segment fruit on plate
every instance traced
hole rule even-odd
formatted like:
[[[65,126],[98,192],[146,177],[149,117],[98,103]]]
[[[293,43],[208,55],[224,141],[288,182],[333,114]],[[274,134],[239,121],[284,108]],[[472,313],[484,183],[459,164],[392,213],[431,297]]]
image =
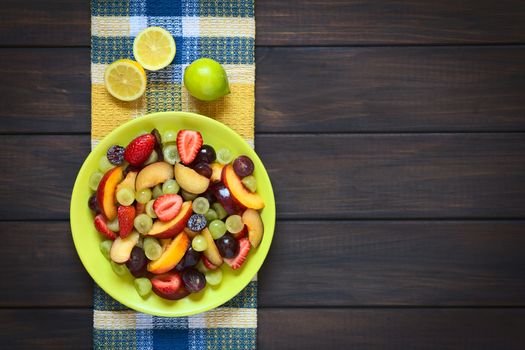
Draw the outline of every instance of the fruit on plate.
[[[146,235],[151,236],[158,238],[170,238],[183,231],[187,224],[187,223],[193,212],[192,209],[192,201],[188,201],[183,203],[179,212],[176,217],[169,221],[163,222],[157,219],[153,224],[152,228],[148,231]]]
[[[134,193],[135,191],[135,184],[138,173],[137,171],[129,171],[123,181],[118,184],[116,189],[116,193],[117,192],[125,187]]]
[[[242,183],[238,175],[236,174],[232,165],[228,163],[224,168],[222,172],[222,180],[225,185],[229,190],[234,199],[242,205],[246,207],[259,210],[264,208],[264,202],[261,196],[257,193],[253,193],[246,189]]]
[[[101,180],[97,189],[97,202],[102,214],[110,221],[114,219],[117,215],[117,208],[115,202],[115,194],[116,186],[121,182],[123,178],[123,174],[122,167],[119,166],[111,169],[105,173]]]
[[[156,276],[151,279],[152,286],[154,293],[163,298],[171,300],[179,300],[190,294],[185,288],[181,277],[178,273],[174,272],[167,273]]]
[[[242,220],[247,228],[248,232],[248,237],[249,241],[254,248],[258,247],[262,239],[264,231],[263,222],[259,213],[259,212],[253,209],[246,209],[242,216]]]
[[[168,31],[160,27],[152,26],[141,31],[134,40],[133,47],[133,53],[136,60],[146,69],[152,71],[156,71],[166,67],[173,61],[176,53],[176,45],[173,37]]]
[[[212,174],[211,179],[212,182],[217,182],[221,181],[222,173],[222,171],[224,167],[224,165],[217,162],[212,162],[214,163],[211,163]]]
[[[217,200],[221,205],[228,215],[236,214],[244,209],[244,208],[240,206],[231,194],[229,190],[221,181],[212,185],[212,190]]]
[[[194,61],[185,69],[184,76],[184,85],[193,97],[203,101],[210,101],[215,100],[230,93],[227,75],[221,64],[214,60],[209,58],[201,58]]]
[[[138,62],[128,59],[120,59],[110,64],[106,69],[104,75],[104,83],[107,90],[113,97],[123,101],[132,101],[137,99],[143,95],[146,89],[146,74],[143,68]]]
[[[126,263],[127,268],[134,277],[144,277],[147,273],[147,266],[148,260],[143,249],[137,246],[132,249],[129,260]]]
[[[139,136],[130,142],[126,148],[124,154],[124,159],[129,163],[134,166],[139,166],[146,162],[150,156],[155,146],[156,142],[156,138],[151,134],[145,134],[140,136]]]
[[[206,178],[206,177],[199,174],[194,170],[179,163],[175,163],[174,169],[175,179],[182,189],[186,191],[197,195],[202,193],[206,191],[210,183],[210,179]]]
[[[113,262],[121,264],[127,262],[130,258],[131,252],[133,248],[137,243],[140,236],[138,232],[134,231],[129,235],[125,238],[117,237],[113,243],[110,252],[110,257]]]
[[[218,266],[222,265],[223,261],[223,260],[215,243],[212,236],[207,227],[206,229],[203,229],[201,234],[205,239],[207,244],[207,248],[203,251],[204,255],[213,265]]]
[[[166,181],[174,178],[173,170],[173,166],[167,163],[163,162],[157,162],[149,165],[145,167],[138,173],[135,184],[136,190],[137,192],[145,189],[153,187]]]
[[[134,206],[122,206],[122,205],[118,207],[118,221],[120,229],[119,234],[121,238],[127,237],[132,231],[134,226],[134,222],[136,210]]]
[[[202,136],[198,131],[188,130],[180,130],[177,135],[177,147],[179,155],[181,160],[184,164],[188,165],[193,162],[193,161],[199,152],[203,143]]]
[[[107,226],[107,222],[105,218],[102,214],[99,214],[95,216],[94,221],[94,225],[97,231],[107,238],[111,240],[115,240],[117,238],[117,234],[109,229]]]
[[[224,258],[224,262],[230,266],[234,270],[238,269],[243,265],[250,250],[250,243],[248,239],[246,238],[241,238],[238,243],[239,243],[239,251],[237,255],[233,258],[229,259],[228,258]]]
[[[169,271],[175,267],[181,260],[183,258],[190,243],[188,236],[183,232],[181,232],[175,237],[162,254],[159,259],[153,261],[148,264],[148,271],[157,274],[161,274]]]
[[[183,201],[182,197],[177,194],[166,194],[160,196],[156,199],[153,204],[153,209],[155,213],[159,220],[164,222],[169,221],[176,217],[180,211]]]
[[[204,274],[194,268],[187,268],[182,273],[182,278],[185,287],[189,292],[194,293],[200,292],[206,285],[206,280]]]

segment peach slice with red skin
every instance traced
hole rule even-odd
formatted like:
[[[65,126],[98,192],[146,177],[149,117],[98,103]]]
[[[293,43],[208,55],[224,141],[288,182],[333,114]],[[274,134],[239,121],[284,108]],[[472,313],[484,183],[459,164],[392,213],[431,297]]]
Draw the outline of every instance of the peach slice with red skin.
[[[192,207],[192,201],[187,201],[182,204],[180,211],[176,217],[169,221],[165,222],[158,220],[154,222],[152,227],[146,235],[151,236],[158,238],[170,238],[183,231],[187,224],[187,223],[193,212]]]
[[[263,237],[264,229],[263,223],[261,218],[259,212],[253,209],[246,209],[242,216],[242,221],[247,228],[248,234],[248,238],[251,244],[254,248],[258,247]]]
[[[207,248],[203,252],[205,256],[213,265],[218,266],[222,265],[223,261],[223,260],[215,243],[208,228],[204,228],[201,233],[202,235],[205,239],[207,243]]]
[[[110,259],[116,263],[123,263],[127,262],[130,258],[131,252],[133,248],[137,243],[140,236],[138,232],[134,231],[124,238],[118,236],[113,243],[110,250]]]
[[[188,236],[184,232],[180,232],[171,242],[166,248],[160,257],[156,260],[150,262],[147,267],[148,271],[149,271],[155,274],[161,274],[169,271],[175,267],[180,261],[183,257],[186,252],[190,243]]]
[[[208,189],[211,180],[199,174],[194,170],[179,163],[175,163],[174,170],[175,178],[180,187],[186,191],[195,194],[200,194],[204,192]]]
[[[247,208],[258,210],[264,208],[265,205],[263,199],[257,193],[253,193],[247,190],[242,183],[241,180],[234,171],[233,166],[229,164],[225,166],[222,172],[222,180],[225,185],[228,189],[235,200],[242,205]]]
[[[136,178],[135,184],[136,192],[144,189],[153,187],[158,184],[162,183],[174,177],[172,165],[165,162],[157,162],[149,165],[143,168],[138,174]]]
[[[97,201],[102,214],[106,217],[108,221],[114,220],[117,215],[117,207],[115,201],[115,193],[117,185],[121,182],[123,178],[123,174],[122,167],[116,167],[107,171],[101,180],[97,189]]]

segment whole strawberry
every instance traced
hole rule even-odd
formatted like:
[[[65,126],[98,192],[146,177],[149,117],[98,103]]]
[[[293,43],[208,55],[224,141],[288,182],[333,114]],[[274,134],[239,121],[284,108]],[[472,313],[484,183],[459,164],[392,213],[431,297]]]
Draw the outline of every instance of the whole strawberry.
[[[151,134],[146,134],[138,137],[131,141],[126,148],[124,154],[124,159],[132,165],[137,166],[141,165],[148,159],[152,152],[155,146],[156,141],[155,137]]]

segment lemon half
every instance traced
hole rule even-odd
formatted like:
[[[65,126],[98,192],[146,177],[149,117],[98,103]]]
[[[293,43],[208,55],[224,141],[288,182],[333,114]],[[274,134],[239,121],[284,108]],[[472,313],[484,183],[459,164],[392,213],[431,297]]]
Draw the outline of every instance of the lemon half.
[[[111,95],[120,100],[127,101],[131,101],[137,99],[143,95],[146,89],[146,74],[144,70],[138,62],[128,59],[121,59],[112,63],[105,69],[104,80],[106,88]]]
[[[160,27],[148,27],[138,34],[134,41],[133,48],[133,53],[136,60],[146,69],[152,71],[159,70],[169,65],[174,59],[176,51],[176,45],[173,37],[168,31]]]

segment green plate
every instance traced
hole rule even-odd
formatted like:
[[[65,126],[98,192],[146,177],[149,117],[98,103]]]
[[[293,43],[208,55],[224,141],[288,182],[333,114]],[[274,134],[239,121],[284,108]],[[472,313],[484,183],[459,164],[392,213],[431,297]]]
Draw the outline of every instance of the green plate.
[[[240,136],[227,126],[210,118],[192,113],[178,112],[163,112],[152,114],[135,119],[117,128],[103,139],[85,160],[76,178],[71,200],[70,215],[72,235],[77,252],[85,268],[98,285],[107,293],[121,303],[132,309],[153,315],[175,317],[197,314],[217,307],[234,297],[251,281],[262,265],[271,245],[275,223],[275,201],[270,179],[260,159],[247,143]],[[99,160],[111,145],[117,144],[125,146],[133,139],[144,132],[149,132],[156,127],[162,133],[169,129],[177,131],[181,129],[189,129],[201,132],[204,142],[213,146],[216,150],[225,147],[229,148],[237,156],[243,154],[248,156],[254,161],[258,192],[264,199],[266,206],[261,212],[265,229],[263,238],[259,247],[251,250],[246,262],[239,270],[234,271],[227,266],[223,266],[223,281],[217,286],[208,286],[202,291],[178,301],[165,300],[152,293],[148,298],[142,299],[137,293],[133,285],[133,277],[129,273],[123,277],[117,276],[112,270],[110,264],[99,251],[99,243],[103,240],[93,225],[93,215],[86,204],[92,193],[88,185],[88,178],[93,171],[97,170]]]

